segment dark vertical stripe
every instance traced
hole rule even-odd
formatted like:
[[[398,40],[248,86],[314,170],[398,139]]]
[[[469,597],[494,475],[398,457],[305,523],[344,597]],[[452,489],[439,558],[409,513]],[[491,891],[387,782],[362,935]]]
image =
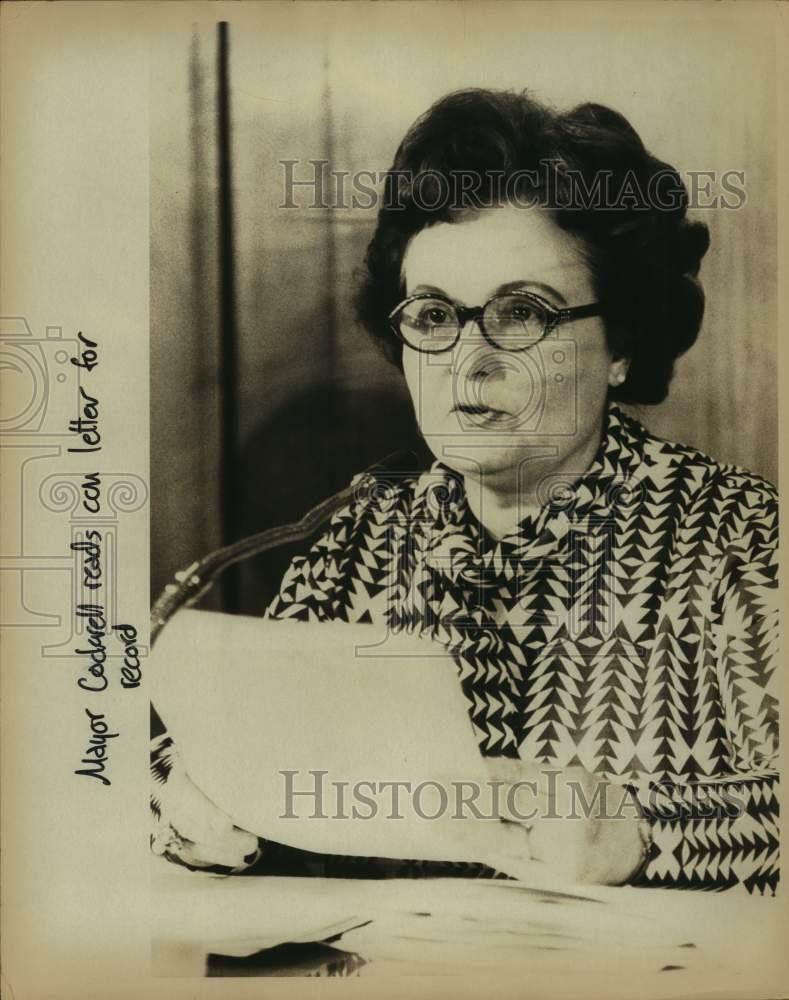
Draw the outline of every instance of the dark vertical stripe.
[[[221,509],[223,544],[234,541],[234,525],[238,523],[239,482],[238,427],[238,337],[236,311],[231,139],[231,123],[229,69],[229,26],[227,22],[218,22],[218,61],[217,102],[219,275],[219,289],[221,420]],[[224,576],[223,591],[225,610],[236,609],[238,593],[237,577],[232,567]]]
[[[192,38],[189,66],[191,173],[189,197],[189,242],[191,273],[191,294],[194,343],[197,347],[199,371],[196,385],[197,391],[195,425],[199,436],[196,478],[198,483],[210,482],[214,471],[211,467],[210,435],[215,416],[212,411],[214,401],[207,398],[208,381],[205,376],[206,367],[213,367],[214,335],[208,320],[210,309],[207,294],[206,254],[207,224],[205,214],[205,190],[206,166],[203,129],[205,112],[204,76],[200,60],[199,36],[195,28]],[[202,507],[203,516],[201,525],[195,525],[201,548],[215,546],[216,539],[208,523],[209,511],[215,506],[205,496]]]
[[[328,162],[324,189],[325,207],[321,210],[323,214],[323,238],[325,267],[324,282],[325,335],[324,348],[326,361],[325,376],[328,390],[324,397],[326,401],[323,418],[332,431],[335,440],[340,440],[345,418],[344,392],[340,384],[339,344],[337,299],[338,283],[337,209],[333,207],[336,192],[331,172],[337,168],[336,155],[334,108],[331,77],[332,67],[330,43],[327,38],[323,67],[324,81],[322,98],[324,155]],[[341,486],[334,449],[326,449],[323,454],[323,490],[327,493],[334,492]]]
[[[324,143],[325,157],[328,162],[324,191],[326,206],[323,210],[325,214],[325,282],[326,336],[325,345],[327,360],[327,370],[329,381],[334,384],[337,378],[337,265],[336,226],[335,211],[332,207],[334,195],[334,189],[331,171],[336,168],[335,157],[335,124],[333,118],[333,101],[331,83],[331,59],[327,41],[327,47],[324,54],[324,84],[322,98],[324,126]]]

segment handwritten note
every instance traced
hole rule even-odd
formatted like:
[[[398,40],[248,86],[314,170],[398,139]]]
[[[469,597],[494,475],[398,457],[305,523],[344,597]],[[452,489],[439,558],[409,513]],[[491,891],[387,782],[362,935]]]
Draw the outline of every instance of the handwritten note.
[[[91,596],[91,601],[77,601],[73,612],[78,624],[82,626],[76,633],[83,637],[74,651],[82,664],[75,683],[92,697],[92,704],[84,708],[86,731],[80,766],[74,769],[74,774],[95,779],[105,786],[112,785],[110,751],[113,741],[121,737],[108,719],[105,707],[99,704],[100,697],[115,685],[124,690],[134,690],[140,687],[142,673],[136,627],[128,623],[109,623],[102,595],[106,588],[103,552],[104,537],[100,526],[86,529],[80,539],[71,542],[70,549],[81,556],[77,592]],[[80,413],[68,423],[68,431],[77,436],[78,444],[67,449],[73,453],[96,453],[102,450],[102,436],[99,426],[99,394],[84,385],[79,386]],[[81,507],[86,515],[98,517],[102,514],[102,471],[83,472],[80,484]],[[98,342],[79,332],[80,352],[69,360],[88,377],[100,364]],[[110,647],[119,643],[122,656],[110,658]],[[110,664],[119,661],[120,667],[110,673]]]

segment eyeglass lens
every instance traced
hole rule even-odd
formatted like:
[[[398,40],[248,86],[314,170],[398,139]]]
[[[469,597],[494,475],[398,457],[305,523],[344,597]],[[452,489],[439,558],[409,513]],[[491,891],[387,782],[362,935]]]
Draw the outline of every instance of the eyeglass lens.
[[[485,308],[482,319],[488,338],[503,348],[521,347],[537,341],[543,336],[548,319],[545,311],[535,302],[518,295],[500,295],[491,300]],[[459,336],[462,324],[456,309],[451,303],[439,298],[420,298],[407,304],[397,318],[402,336],[410,346],[423,351],[437,351],[447,349]]]

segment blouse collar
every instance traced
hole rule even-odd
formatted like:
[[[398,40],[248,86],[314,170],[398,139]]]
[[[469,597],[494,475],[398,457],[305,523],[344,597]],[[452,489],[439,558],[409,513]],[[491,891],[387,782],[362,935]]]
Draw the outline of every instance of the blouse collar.
[[[536,515],[529,515],[497,541],[491,537],[470,510],[461,477],[438,460],[420,477],[415,488],[412,529],[429,564],[454,576],[459,575],[478,583],[515,574],[515,564],[543,558],[558,550],[568,531],[581,529],[587,532],[601,530],[614,506],[631,502],[645,469],[643,443],[646,432],[642,425],[626,414],[613,402],[606,409],[604,431],[596,454],[587,471],[574,482],[558,479],[549,489],[548,499]]]

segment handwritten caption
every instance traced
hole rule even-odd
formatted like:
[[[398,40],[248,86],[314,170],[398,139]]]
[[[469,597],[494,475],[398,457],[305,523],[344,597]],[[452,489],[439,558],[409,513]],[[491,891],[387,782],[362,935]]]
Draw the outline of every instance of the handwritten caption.
[[[88,528],[81,539],[71,543],[70,548],[81,556],[77,592],[91,596],[91,601],[78,601],[74,608],[75,622],[80,626],[76,633],[84,636],[75,652],[82,664],[76,683],[83,690],[99,697],[117,684],[123,690],[135,690],[141,685],[142,673],[136,627],[128,623],[108,623],[102,598],[105,586],[103,555],[103,532],[98,528]],[[85,747],[75,774],[95,779],[106,786],[111,784],[109,748],[120,735],[107,719],[106,712],[84,707],[87,724]],[[99,397],[81,384],[79,390],[80,412],[68,423],[68,431],[75,436],[75,442],[67,451],[80,454],[100,452],[102,448],[102,436],[99,426]],[[84,472],[80,483],[81,507],[88,515],[100,515],[102,508],[102,472]],[[79,332],[80,352],[69,361],[88,377],[100,365],[98,343]],[[114,658],[121,663],[117,671],[110,671],[113,644],[119,651]]]

